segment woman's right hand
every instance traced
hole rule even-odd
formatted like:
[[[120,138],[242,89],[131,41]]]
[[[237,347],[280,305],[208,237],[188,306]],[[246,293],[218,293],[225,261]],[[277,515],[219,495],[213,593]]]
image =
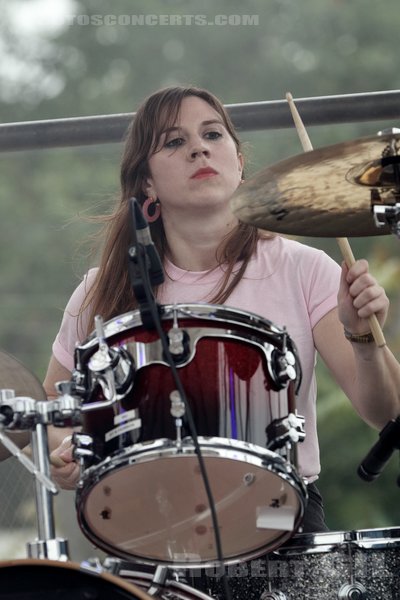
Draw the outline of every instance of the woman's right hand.
[[[53,481],[61,488],[67,490],[74,490],[79,479],[80,470],[78,465],[73,458],[73,451],[72,436],[68,435],[55,450],[53,450],[50,454],[51,476]]]

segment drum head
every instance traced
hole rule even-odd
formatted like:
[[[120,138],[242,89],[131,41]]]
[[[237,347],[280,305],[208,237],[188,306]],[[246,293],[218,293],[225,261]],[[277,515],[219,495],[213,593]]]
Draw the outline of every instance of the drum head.
[[[123,558],[134,559],[150,564],[165,564],[173,566],[200,566],[217,564],[218,556],[209,505],[196,453],[192,444],[184,446],[179,452],[166,441],[161,449],[159,441],[141,452],[133,451],[90,469],[77,496],[78,518],[85,535],[101,548]],[[273,453],[248,444],[226,440],[226,446],[218,438],[207,440],[200,440],[204,461],[215,504],[225,564],[233,563],[262,554],[279,546],[292,536],[299,526],[304,510],[304,490],[282,458]]]
[[[132,584],[107,573],[101,574],[84,571],[78,564],[44,560],[26,560],[0,562],[0,600],[78,600],[82,599],[105,600],[150,600],[150,596]]]

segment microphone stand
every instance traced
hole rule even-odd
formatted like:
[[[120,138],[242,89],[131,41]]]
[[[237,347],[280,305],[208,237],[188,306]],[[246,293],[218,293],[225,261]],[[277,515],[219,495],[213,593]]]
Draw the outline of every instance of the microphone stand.
[[[154,245],[151,240],[147,223],[135,198],[130,198],[130,209],[133,226],[132,230],[133,234],[133,242],[128,251],[130,280],[138,305],[143,325],[145,329],[156,329],[156,324],[154,318],[156,310],[157,315],[161,314],[161,306],[156,302],[152,286],[164,282],[164,277],[161,263]],[[138,239],[140,235],[142,242]]]
[[[360,478],[368,482],[374,481],[380,474],[394,451],[400,449],[400,415],[395,419],[389,421],[379,434],[379,439],[371,449],[358,468],[357,472]],[[400,486],[400,475],[396,483]]]

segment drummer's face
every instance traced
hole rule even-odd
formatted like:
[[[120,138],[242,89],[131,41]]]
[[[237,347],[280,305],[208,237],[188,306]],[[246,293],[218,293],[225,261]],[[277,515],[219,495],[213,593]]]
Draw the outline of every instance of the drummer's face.
[[[228,132],[219,113],[205,101],[195,96],[191,96],[183,99],[177,121],[173,126],[162,133],[159,146],[148,160],[150,176],[144,189],[147,195],[160,199],[164,215],[166,210],[175,208],[186,209],[203,209],[209,207],[215,208],[219,203],[227,203],[240,182],[243,164],[242,156],[238,152],[234,141]]]

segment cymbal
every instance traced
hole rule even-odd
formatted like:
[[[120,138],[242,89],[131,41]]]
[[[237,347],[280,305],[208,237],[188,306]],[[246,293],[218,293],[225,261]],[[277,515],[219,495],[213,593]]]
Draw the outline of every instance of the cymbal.
[[[233,196],[231,202],[232,210],[240,220],[266,230],[285,234],[320,237],[350,237],[382,235],[392,233],[387,225],[379,229],[375,223],[371,206],[371,193],[374,197],[374,203],[394,204],[396,200],[393,189],[400,187],[397,180],[400,148],[400,133],[389,133],[331,145],[283,160],[260,171],[240,186]]]
[[[10,389],[14,391],[16,397],[29,397],[35,400],[42,401],[46,400],[46,393],[39,380],[14,357],[0,350],[0,389]]]

